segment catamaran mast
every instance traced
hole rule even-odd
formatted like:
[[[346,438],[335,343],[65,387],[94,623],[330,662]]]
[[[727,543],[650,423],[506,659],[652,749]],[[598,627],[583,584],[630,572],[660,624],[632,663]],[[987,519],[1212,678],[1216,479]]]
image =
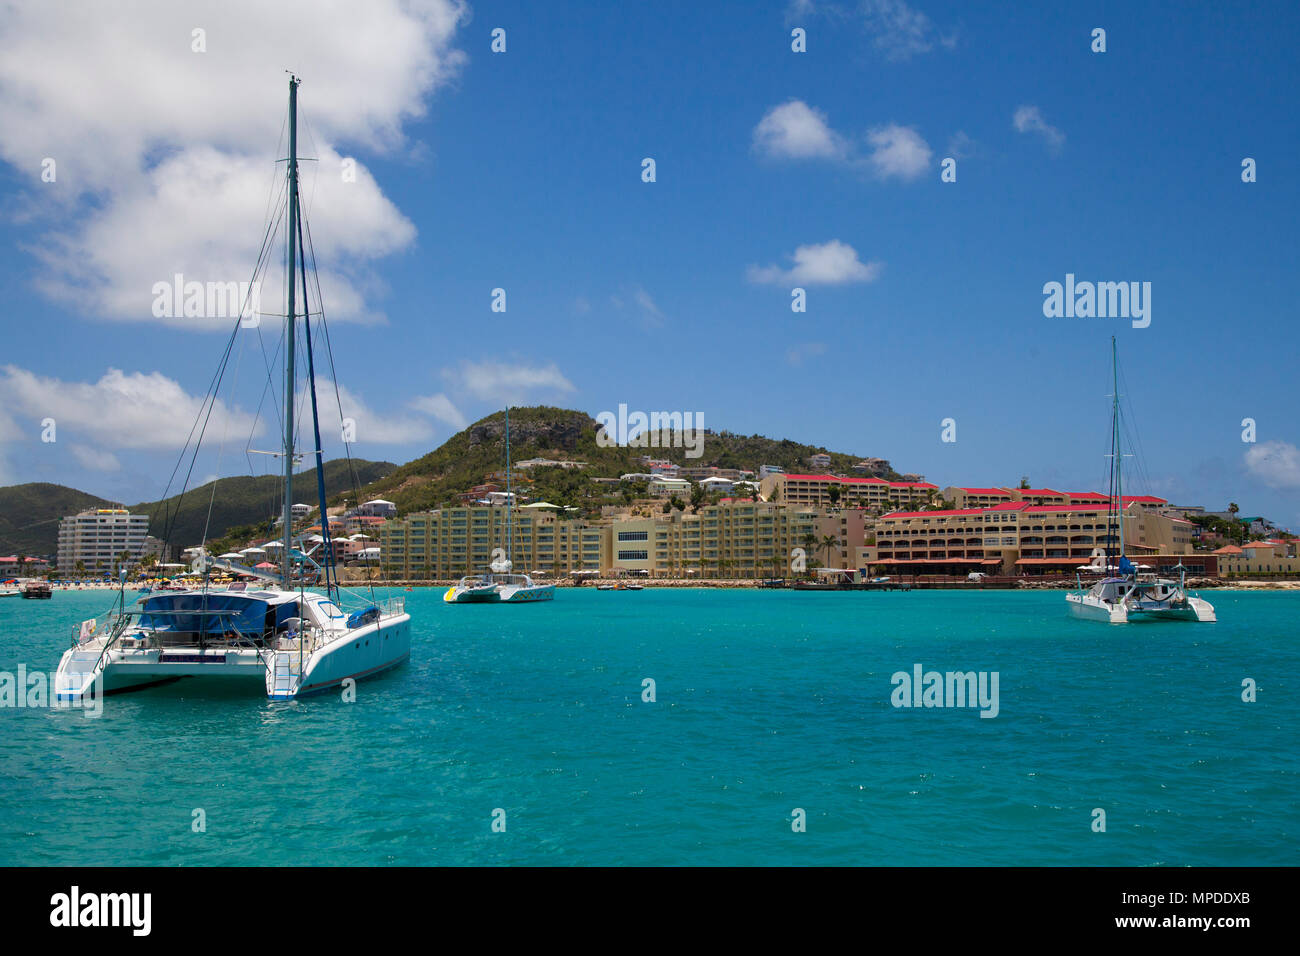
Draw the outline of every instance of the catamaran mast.
[[[1120,408],[1118,387],[1116,338],[1112,336],[1113,407],[1113,421],[1115,465],[1115,488],[1117,516],[1119,527],[1119,552],[1117,566],[1122,562],[1125,551],[1124,528],[1124,513],[1122,487],[1122,456],[1120,420]]]
[[[298,208],[298,174],[296,150],[296,93],[299,79],[291,74],[289,82],[289,153],[287,162],[289,182],[288,197],[289,208],[288,233],[288,289],[286,323],[284,478],[282,575],[285,586],[290,584],[292,567],[292,526],[295,374],[295,327],[296,321],[295,281]]]
[[[507,529],[507,562],[512,564],[508,570],[513,571],[512,560],[512,515],[513,499],[511,477],[511,468],[509,438],[509,408],[508,403],[505,413],[505,432],[507,484],[507,511],[506,515]]]

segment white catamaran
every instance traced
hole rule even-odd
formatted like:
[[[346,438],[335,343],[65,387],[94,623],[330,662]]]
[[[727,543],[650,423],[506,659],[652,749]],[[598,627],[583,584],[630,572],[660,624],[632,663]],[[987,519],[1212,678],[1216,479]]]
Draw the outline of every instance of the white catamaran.
[[[1112,366],[1114,391],[1112,410],[1110,497],[1105,553],[1095,555],[1093,563],[1079,568],[1079,574],[1086,572],[1100,573],[1101,578],[1085,590],[1080,575],[1077,590],[1066,595],[1067,606],[1074,617],[1114,624],[1158,621],[1162,620],[1216,622],[1215,609],[1210,603],[1198,597],[1188,595],[1185,588],[1185,570],[1180,564],[1178,582],[1152,575],[1146,565],[1135,565],[1125,554],[1120,412],[1116,342],[1112,336]],[[1119,527],[1117,561],[1112,564],[1111,544],[1115,539],[1115,525]]]
[[[287,185],[287,304],[285,332],[284,415],[282,540],[279,573],[212,558],[201,550],[192,568],[204,576],[199,586],[146,593],[138,599],[139,610],[126,609],[124,571],[118,607],[102,621],[84,621],[59,664],[55,682],[58,699],[70,701],[192,677],[234,678],[258,682],[271,700],[287,700],[322,691],[396,667],[409,659],[411,625],[401,597],[378,601],[372,596],[349,614],[340,605],[344,593],[336,577],[326,505],[312,356],[310,310],[307,303],[307,262],[300,205],[297,145],[297,77],[289,78]],[[322,542],[308,551],[306,538],[294,535],[292,507],[295,401],[295,327],[299,312],[295,296],[300,281],[318,487]],[[262,580],[264,585],[242,581],[220,590],[207,584],[214,568]],[[325,556],[319,565],[310,555],[315,551]],[[306,587],[323,583],[324,594]]]
[[[504,556],[499,554],[482,574],[463,576],[457,585],[450,587],[444,595],[444,601],[449,604],[502,603],[517,604],[553,600],[555,585],[535,583],[529,574],[511,573],[513,499],[509,442],[509,407],[505,413],[505,434],[507,489],[506,500],[506,528],[507,546]]]

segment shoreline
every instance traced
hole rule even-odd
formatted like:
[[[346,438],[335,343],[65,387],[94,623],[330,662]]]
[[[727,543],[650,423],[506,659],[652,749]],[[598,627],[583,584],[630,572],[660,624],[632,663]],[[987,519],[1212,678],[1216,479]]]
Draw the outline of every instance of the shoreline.
[[[962,582],[893,582],[894,587],[872,587],[868,586],[797,588],[790,584],[778,587],[764,585],[762,581],[745,579],[660,579],[626,580],[646,588],[697,588],[808,591],[814,592],[833,591],[939,590],[978,591],[1074,590],[1076,586],[1075,581],[1047,582],[1021,580],[1007,584],[982,584]],[[1225,581],[1197,579],[1187,581],[1188,590],[1300,590],[1300,580],[1263,581],[1259,580]],[[359,581],[344,581],[343,587],[364,587],[370,582],[377,588],[445,588],[454,586],[459,580],[419,580],[399,579],[373,582]],[[561,581],[540,581],[565,589],[596,589],[597,584],[618,583],[613,579],[595,579],[577,585],[568,579]]]
[[[796,587],[789,583],[779,586],[766,585],[759,579],[700,579],[660,578],[656,579],[629,579],[619,583],[616,579],[597,579],[576,583],[569,579],[541,582],[565,589],[597,589],[598,584],[622,583],[639,585],[645,589],[664,588],[781,590],[819,592],[830,591],[947,590],[958,591],[982,591],[1071,590],[1077,586],[1074,581],[1034,581],[1023,579],[1006,583],[973,583],[961,581],[895,581],[889,586],[872,586]],[[1225,581],[1217,579],[1192,579],[1187,582],[1188,590],[1241,591],[1268,590],[1288,591],[1300,590],[1300,580],[1253,580]],[[377,588],[442,589],[454,586],[459,580],[434,580],[396,579],[370,582],[358,580],[341,582],[345,588],[362,588],[370,584]],[[51,582],[52,591],[119,591],[118,583],[67,585]],[[139,587],[129,582],[125,590],[138,594]]]

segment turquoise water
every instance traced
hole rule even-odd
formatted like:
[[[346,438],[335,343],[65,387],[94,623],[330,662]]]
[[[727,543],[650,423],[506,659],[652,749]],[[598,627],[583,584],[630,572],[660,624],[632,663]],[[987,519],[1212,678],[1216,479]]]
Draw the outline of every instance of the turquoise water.
[[[439,589],[406,593],[415,626],[411,664],[358,686],[355,704],[332,695],[273,705],[258,691],[192,681],[108,699],[99,720],[74,711],[0,709],[0,865],[466,864],[1297,865],[1300,593],[1208,592],[1221,623],[1112,627],[1068,620],[1061,592],[806,593],[699,589],[614,592],[563,589],[551,604],[511,607],[443,605]],[[0,671],[53,670],[74,622],[105,610],[108,594],[72,592],[46,602],[0,599]],[[998,671],[1000,714],[983,720],[975,709],[893,708],[891,674],[918,664],[938,670]],[[1257,703],[1240,700],[1246,676],[1259,683]],[[1106,810],[1107,832],[1092,833],[1092,810]],[[656,703],[641,701],[643,678],[656,681]],[[807,832],[792,832],[793,809],[806,810]],[[495,808],[505,809],[505,833],[491,832]],[[206,815],[206,833],[191,830],[196,808]]]

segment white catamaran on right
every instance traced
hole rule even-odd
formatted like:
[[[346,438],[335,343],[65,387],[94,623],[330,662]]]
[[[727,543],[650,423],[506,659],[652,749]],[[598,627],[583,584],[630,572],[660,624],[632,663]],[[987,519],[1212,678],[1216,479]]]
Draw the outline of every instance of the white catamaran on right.
[[[1067,606],[1074,617],[1114,624],[1167,620],[1209,622],[1216,621],[1215,609],[1210,603],[1198,597],[1188,595],[1185,588],[1185,569],[1179,566],[1180,576],[1177,582],[1148,573],[1146,566],[1133,564],[1125,554],[1120,411],[1116,345],[1112,336],[1112,373],[1114,389],[1112,412],[1110,495],[1105,554],[1097,554],[1093,564],[1081,566],[1079,572],[1100,572],[1102,578],[1085,591],[1080,577],[1078,590],[1066,595]],[[1118,525],[1118,553],[1112,556],[1111,543],[1115,541],[1115,525]]]

